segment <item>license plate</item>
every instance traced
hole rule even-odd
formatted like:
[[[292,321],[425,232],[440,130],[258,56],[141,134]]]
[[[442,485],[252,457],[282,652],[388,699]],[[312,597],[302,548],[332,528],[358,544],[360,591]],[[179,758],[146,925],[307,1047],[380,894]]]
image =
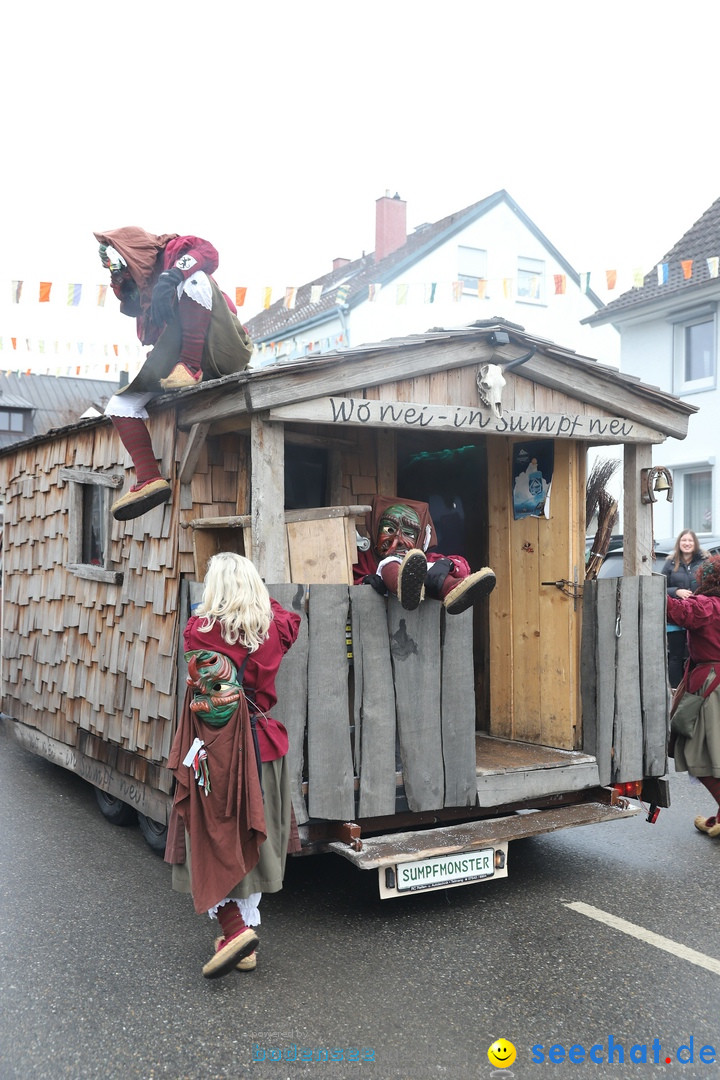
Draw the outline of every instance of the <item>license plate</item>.
[[[470,852],[435,856],[414,861],[395,863],[394,884],[388,872],[389,867],[381,868],[380,874],[381,892],[385,897],[419,891],[457,886],[489,878],[507,876],[507,845],[503,844]]]

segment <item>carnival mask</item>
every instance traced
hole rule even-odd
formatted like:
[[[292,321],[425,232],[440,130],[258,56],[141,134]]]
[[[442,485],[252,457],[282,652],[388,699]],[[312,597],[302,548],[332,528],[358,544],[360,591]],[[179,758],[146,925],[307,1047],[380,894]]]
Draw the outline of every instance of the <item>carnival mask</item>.
[[[421,523],[418,515],[415,510],[404,504],[395,504],[384,510],[380,519],[376,541],[376,550],[379,555],[384,558],[397,553],[403,554],[408,550],[417,547],[420,534]]]
[[[112,287],[121,300],[121,313],[134,317],[141,315],[141,308],[138,288],[131,274],[126,261],[111,245],[101,244],[99,248],[100,259],[103,266],[110,271]]]
[[[204,650],[193,650],[184,654],[188,664],[188,674],[187,683],[193,690],[193,696],[189,704],[190,710],[198,715],[199,719],[213,726],[220,727],[225,725],[237,709],[239,700],[242,694],[242,687],[237,681],[237,671],[234,664],[224,655]]]

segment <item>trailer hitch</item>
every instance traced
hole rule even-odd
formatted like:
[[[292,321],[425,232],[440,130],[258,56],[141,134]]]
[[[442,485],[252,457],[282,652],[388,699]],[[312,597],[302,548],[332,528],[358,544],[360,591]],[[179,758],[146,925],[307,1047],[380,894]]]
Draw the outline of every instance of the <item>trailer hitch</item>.
[[[352,849],[358,852],[362,850],[363,846],[361,838],[361,828],[357,823],[351,822],[337,822],[332,824],[329,830],[337,840],[346,844]]]

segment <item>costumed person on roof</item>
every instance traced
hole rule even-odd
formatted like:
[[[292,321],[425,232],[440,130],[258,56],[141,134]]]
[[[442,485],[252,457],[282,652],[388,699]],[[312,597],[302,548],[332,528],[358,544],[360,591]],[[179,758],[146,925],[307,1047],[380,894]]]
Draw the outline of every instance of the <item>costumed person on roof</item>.
[[[184,639],[189,675],[184,708],[168,761],[177,783],[169,827],[165,859],[173,865],[172,886],[177,891],[192,894],[195,910],[218,920],[222,932],[202,973],[207,978],[217,978],[236,970],[254,970],[258,938],[254,928],[261,922],[258,907],[263,892],[277,892],[282,888],[287,851],[300,849],[291,807],[290,780],[287,763],[288,739],[285,727],[269,715],[277,700],[275,681],[283,656],[297,639],[301,618],[272,599],[252,562],[236,553],[222,552],[209,559],[201,602],[185,627]]]
[[[212,379],[243,370],[250,360],[253,345],[237,317],[235,305],[211,277],[218,265],[218,253],[211,243],[198,237],[173,234],[154,235],[138,227],[127,227],[96,234],[103,266],[111,272],[111,288],[120,301],[120,312],[136,319],[138,336],[143,345],[153,346],[137,376],[111,398],[105,410],[133,462],[137,479],[128,492],[112,506],[112,515],[118,520],[130,520],[171,498],[171,485],[160,473],[146,424],[148,416],[145,406],[154,395],[197,385],[205,374]]]
[[[368,584],[384,595],[395,594],[405,610],[415,610],[423,599],[435,599],[442,602],[448,614],[459,614],[490,593],[497,582],[493,570],[487,566],[473,573],[466,559],[459,555],[446,555],[427,550],[436,545],[437,539],[428,504],[398,497],[375,496],[366,523],[371,547],[358,553],[358,560],[353,569],[355,584]]]

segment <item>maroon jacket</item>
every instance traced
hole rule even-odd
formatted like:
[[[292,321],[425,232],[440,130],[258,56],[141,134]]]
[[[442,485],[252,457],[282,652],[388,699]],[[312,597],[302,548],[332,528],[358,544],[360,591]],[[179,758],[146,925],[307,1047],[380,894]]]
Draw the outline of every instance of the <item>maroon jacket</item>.
[[[705,681],[712,666],[720,673],[720,598],[702,594],[695,594],[682,600],[671,596],[667,596],[667,613],[669,621],[678,626],[685,628],[688,632],[688,649],[690,658],[689,677],[687,690],[692,693],[698,693]]]
[[[248,650],[238,642],[232,645],[224,640],[218,621],[209,632],[201,632],[200,627],[205,624],[204,616],[190,616],[184,632],[185,651],[202,650],[216,650],[229,658],[239,670],[244,660],[248,657],[242,683],[250,692],[259,711],[257,718],[257,733],[261,756],[263,762],[274,760],[285,755],[288,749],[288,738],[285,726],[268,715],[277,701],[275,678],[284,655],[297,638],[300,625],[300,615],[287,610],[271,598],[273,617],[266,640],[255,652],[248,654]]]

